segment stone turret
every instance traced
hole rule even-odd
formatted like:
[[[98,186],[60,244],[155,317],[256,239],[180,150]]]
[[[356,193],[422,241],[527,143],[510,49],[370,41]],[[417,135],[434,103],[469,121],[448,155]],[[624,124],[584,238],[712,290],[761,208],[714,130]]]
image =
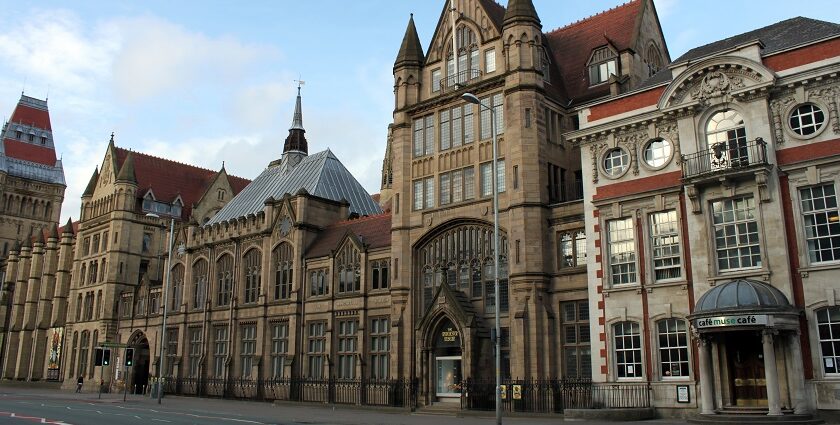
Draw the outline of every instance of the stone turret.
[[[531,0],[510,0],[503,21],[503,37],[508,63],[508,67],[511,71],[520,70],[536,70],[540,68],[542,55],[544,55],[542,43],[543,38],[541,22]]]
[[[425,60],[423,49],[418,36],[412,14],[410,17],[404,37],[398,54],[395,62],[393,70],[395,81],[396,109],[401,109],[418,101],[421,87],[421,70]]]

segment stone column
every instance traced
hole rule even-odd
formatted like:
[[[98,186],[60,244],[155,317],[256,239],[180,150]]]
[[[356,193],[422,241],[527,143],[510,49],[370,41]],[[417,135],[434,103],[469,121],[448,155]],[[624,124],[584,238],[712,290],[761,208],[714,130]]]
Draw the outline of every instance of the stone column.
[[[782,415],[780,403],[780,396],[778,376],[774,344],[774,335],[777,331],[769,329],[762,332],[762,338],[763,352],[765,367],[765,377],[768,401],[768,415],[775,416]]]
[[[787,372],[791,379],[790,392],[791,402],[793,406],[795,414],[806,414],[810,413],[810,409],[806,395],[804,375],[804,369],[802,361],[802,353],[800,343],[800,333],[798,330],[791,333],[788,339],[790,356],[792,369]]]
[[[714,399],[714,394],[713,371],[711,359],[711,342],[709,336],[699,336],[699,363],[700,381],[701,403],[701,414],[706,415],[711,415],[715,414]]]

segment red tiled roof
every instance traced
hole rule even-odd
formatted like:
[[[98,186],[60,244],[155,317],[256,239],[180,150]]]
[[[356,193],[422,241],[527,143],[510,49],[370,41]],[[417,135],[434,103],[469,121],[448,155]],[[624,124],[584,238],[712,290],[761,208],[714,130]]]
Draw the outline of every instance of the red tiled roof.
[[[38,109],[31,106],[19,103],[16,107],[9,121],[15,123],[20,123],[51,131],[51,125],[49,113],[47,110]]]
[[[620,52],[631,47],[637,18],[642,9],[643,1],[633,0],[632,1],[550,32],[546,34],[554,57],[554,61],[560,69],[565,91],[572,101],[594,98],[609,94],[609,86],[605,83],[593,89],[589,89],[587,62],[595,48],[610,44]]]
[[[53,149],[15,140],[8,138],[4,138],[4,147],[6,156],[18,159],[37,163],[54,167],[56,164],[56,155]]]
[[[309,248],[306,254],[306,258],[320,257],[329,255],[331,251],[337,249],[339,244],[347,233],[352,233],[371,249],[391,246],[391,214],[387,213],[342,221],[331,225],[325,228]]]
[[[116,147],[117,168],[121,168],[129,152],[133,155],[135,174],[138,184],[138,198],[143,196],[150,188],[157,200],[168,202],[173,201],[180,195],[184,205],[181,217],[189,217],[192,205],[198,202],[218,172],[186,164]],[[239,177],[228,175],[228,180],[232,187],[235,195],[250,183],[250,180]]]

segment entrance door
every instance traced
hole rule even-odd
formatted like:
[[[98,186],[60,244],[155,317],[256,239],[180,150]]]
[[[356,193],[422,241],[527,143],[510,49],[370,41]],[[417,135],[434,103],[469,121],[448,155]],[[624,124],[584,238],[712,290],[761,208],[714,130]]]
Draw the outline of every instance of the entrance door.
[[[148,341],[144,338],[135,346],[134,363],[132,367],[133,371],[131,386],[132,393],[143,394],[147,388],[149,383],[150,354]]]
[[[462,379],[461,366],[461,356],[447,356],[443,357],[436,357],[436,395],[440,398],[460,398],[461,394],[460,384]]]
[[[760,335],[756,332],[733,332],[728,335],[727,342],[727,351],[729,355],[729,367],[730,371],[733,402],[734,406],[741,407],[764,407],[768,406],[762,343]]]

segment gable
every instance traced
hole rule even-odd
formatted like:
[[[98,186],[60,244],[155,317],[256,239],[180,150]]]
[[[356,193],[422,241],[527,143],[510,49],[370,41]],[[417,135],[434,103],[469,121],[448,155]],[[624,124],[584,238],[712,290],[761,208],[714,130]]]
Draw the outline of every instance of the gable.
[[[467,0],[459,2],[457,11],[458,15],[456,25],[466,24],[475,32],[479,45],[483,44],[490,40],[500,37],[505,8],[491,0]],[[450,2],[446,2],[443,9],[429,47],[426,53],[426,64],[432,64],[443,60],[446,53],[451,49],[452,41],[452,20],[450,10]]]

